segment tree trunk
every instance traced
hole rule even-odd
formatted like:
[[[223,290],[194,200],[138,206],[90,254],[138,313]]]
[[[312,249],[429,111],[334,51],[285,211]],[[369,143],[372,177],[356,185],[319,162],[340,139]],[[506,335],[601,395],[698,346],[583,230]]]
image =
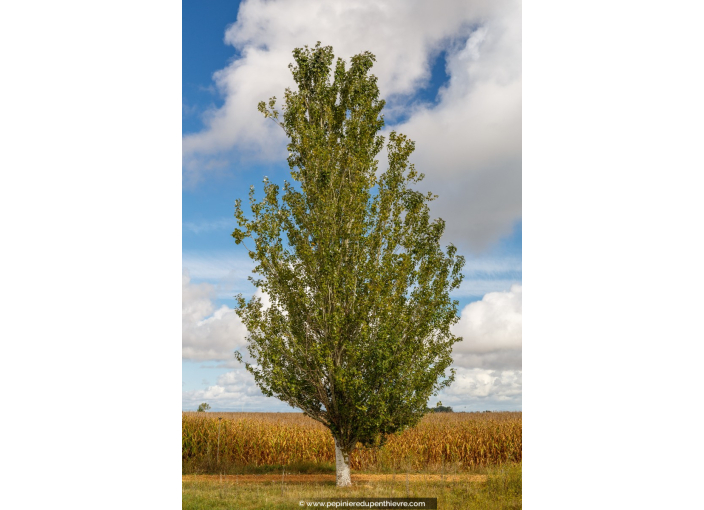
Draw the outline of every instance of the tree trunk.
[[[352,485],[350,476],[349,453],[342,450],[340,446],[340,443],[336,437],[335,440],[336,468],[337,487],[346,487]]]

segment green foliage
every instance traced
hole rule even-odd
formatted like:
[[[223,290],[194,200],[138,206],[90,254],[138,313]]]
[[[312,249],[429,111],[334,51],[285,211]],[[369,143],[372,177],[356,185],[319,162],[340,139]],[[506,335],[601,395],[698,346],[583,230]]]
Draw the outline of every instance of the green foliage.
[[[379,175],[377,157],[386,140],[378,134],[384,124],[376,77],[369,73],[375,58],[369,51],[352,57],[349,66],[339,58],[333,66],[333,50],[318,43],[314,48],[297,48],[293,53],[295,64],[289,65],[298,90],[286,89],[282,112],[276,111],[276,98],[259,104],[259,110],[282,127],[290,139],[288,161],[294,183],[285,182],[283,188],[264,179],[264,199],[257,201],[250,187],[251,216],[246,216],[240,199],[235,202],[238,227],[232,234],[237,244],[243,243],[256,263],[254,285],[269,295],[273,306],[266,308],[256,296],[248,302],[239,294],[237,312],[249,331],[247,350],[256,364],[245,364],[264,394],[281,399],[327,426],[345,451],[351,451],[358,442],[370,446],[382,444],[389,435],[416,424],[425,412],[428,399],[453,381],[451,347],[461,339],[452,335],[449,327],[457,321],[457,302],[450,299],[449,292],[461,284],[464,260],[450,244],[444,253],[439,244],[445,226],[442,219],[430,220],[428,203],[436,197],[410,188],[424,179],[408,161],[415,144],[403,135],[391,131],[387,145],[388,169]]]
[[[201,403],[198,408],[197,411],[198,412],[204,412],[210,409],[211,409],[210,405],[206,403]]]

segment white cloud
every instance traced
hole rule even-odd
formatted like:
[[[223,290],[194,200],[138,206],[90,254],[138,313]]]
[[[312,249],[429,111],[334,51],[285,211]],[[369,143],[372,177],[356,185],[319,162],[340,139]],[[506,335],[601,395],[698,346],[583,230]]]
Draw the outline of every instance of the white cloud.
[[[446,238],[459,245],[462,240],[474,248],[483,249],[500,236],[509,234],[514,220],[521,216],[521,84],[521,11],[519,2],[501,4],[465,42],[458,50],[448,52],[447,65],[450,81],[441,94],[439,105],[420,108],[398,129],[417,141],[417,150],[414,156],[417,166],[428,174],[424,185],[440,196],[432,206],[433,214],[447,220]]]
[[[389,110],[409,109],[408,99],[428,81],[433,57],[445,49],[449,83],[441,92],[437,106],[414,106],[410,117],[396,128],[416,141],[417,152],[412,159],[428,177],[422,186],[441,196],[433,205],[433,213],[447,220],[447,237],[456,244],[481,249],[508,232],[521,213],[521,3],[517,0],[453,0],[433,2],[405,0],[331,0],[324,2],[309,0],[251,0],[241,4],[237,21],[226,30],[225,42],[238,48],[241,57],[213,75],[224,100],[223,107],[206,112],[203,131],[183,137],[184,168],[186,180],[197,180],[208,167],[222,168],[234,149],[239,156],[284,161],[286,140],[281,129],[263,118],[256,108],[257,103],[274,95],[281,99],[285,87],[294,85],[288,69],[293,48],[320,42],[334,47],[336,55],[346,58],[368,49],[378,57],[373,71],[378,77],[382,96],[389,100]]]
[[[262,303],[263,308],[266,310],[270,308],[272,304],[271,298],[269,294],[265,292],[258,288],[257,288],[253,296],[260,299]],[[286,309],[282,312],[287,315]],[[281,308],[275,308],[276,310]]]
[[[464,339],[453,346],[453,357],[455,366],[470,368],[520,369],[522,364],[522,285],[513,285],[509,291],[487,293],[482,300],[468,304],[462,311],[460,320],[453,328],[453,333]]]
[[[442,401],[443,405],[450,406],[456,411],[504,410],[516,410],[522,408],[522,370],[492,370],[477,368],[457,368],[455,379],[451,386],[438,394],[437,399]],[[434,400],[431,399],[430,406],[434,405]]]
[[[224,305],[216,310],[213,301],[215,293],[215,287],[209,283],[192,284],[188,272],[185,268],[182,277],[182,359],[199,360],[232,360],[234,351],[244,346],[247,330],[233,310]]]
[[[201,252],[187,251],[182,253],[182,266],[188,268],[190,277],[199,280],[207,280],[213,283],[217,282],[224,292],[228,292],[228,297],[240,292],[246,295],[253,293],[255,289],[247,279],[255,265],[253,261],[245,256],[237,256],[231,252],[221,251]]]
[[[195,410],[201,402],[207,402],[214,409],[226,411],[239,411],[294,412],[293,408],[277,399],[264,396],[254,381],[253,376],[241,368],[219,375],[216,384],[202,390],[184,391],[182,395],[182,410]]]

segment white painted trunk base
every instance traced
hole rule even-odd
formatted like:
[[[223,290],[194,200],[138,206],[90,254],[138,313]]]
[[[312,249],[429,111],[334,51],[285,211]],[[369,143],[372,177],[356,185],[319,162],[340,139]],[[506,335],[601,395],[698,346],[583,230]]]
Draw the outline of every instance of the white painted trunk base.
[[[335,439],[336,468],[337,487],[344,487],[352,485],[350,474],[349,457],[347,454],[343,453],[339,446],[337,439]]]

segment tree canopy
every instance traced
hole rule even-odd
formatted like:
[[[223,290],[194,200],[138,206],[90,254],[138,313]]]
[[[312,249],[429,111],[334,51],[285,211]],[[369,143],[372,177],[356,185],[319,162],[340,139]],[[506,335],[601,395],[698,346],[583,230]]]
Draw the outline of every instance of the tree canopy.
[[[448,294],[461,284],[464,259],[450,243],[444,252],[440,245],[445,223],[442,219],[431,220],[428,204],[436,196],[413,189],[424,177],[408,161],[415,144],[401,133],[389,132],[388,143],[380,133],[384,123],[377,79],[370,71],[376,58],[369,51],[352,57],[349,64],[334,57],[332,47],[295,48],[290,67],[297,89],[286,89],[281,111],[277,110],[276,97],[259,104],[259,110],[282,127],[288,138],[288,161],[293,181],[280,186],[265,178],[261,200],[256,200],[254,187],[250,187],[250,214],[236,201],[237,228],[232,234],[237,244],[243,243],[256,265],[252,283],[272,300],[267,308],[258,296],[248,301],[237,295],[237,312],[248,329],[247,348],[253,362],[245,364],[264,394],[286,402],[328,427],[345,456],[359,443],[378,446],[390,434],[415,424],[425,414],[428,398],[453,381],[451,348],[459,339],[449,329],[458,320],[456,303]],[[377,157],[385,146],[389,166],[379,172]]]

